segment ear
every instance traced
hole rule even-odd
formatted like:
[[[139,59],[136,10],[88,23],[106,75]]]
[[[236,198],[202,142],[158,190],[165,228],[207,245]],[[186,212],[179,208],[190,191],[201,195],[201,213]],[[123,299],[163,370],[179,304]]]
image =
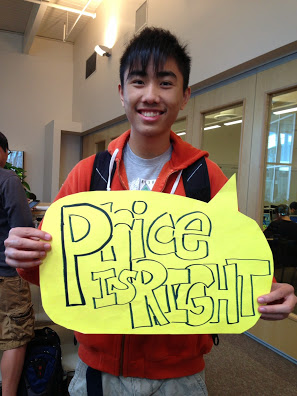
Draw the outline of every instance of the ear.
[[[191,94],[191,89],[189,86],[184,92],[183,97],[183,101],[181,106],[180,109],[183,110],[188,102],[190,98]]]
[[[118,90],[120,97],[123,108],[124,106],[123,90],[121,84],[118,84]]]

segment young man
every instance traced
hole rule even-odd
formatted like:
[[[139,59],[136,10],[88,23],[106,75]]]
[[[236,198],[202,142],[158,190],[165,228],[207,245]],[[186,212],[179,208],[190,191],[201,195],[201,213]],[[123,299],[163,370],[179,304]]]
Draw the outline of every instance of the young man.
[[[111,183],[111,190],[148,190],[185,195],[185,186],[180,176],[182,171],[201,158],[205,161],[205,167],[210,188],[209,198],[213,197],[225,183],[227,179],[218,166],[208,159],[208,154],[184,142],[171,131],[171,127],[177,117],[179,110],[184,108],[190,98],[190,90],[188,86],[190,67],[190,59],[185,49],[170,32],[154,28],[146,28],[130,42],[121,59],[119,93],[128,118],[131,124],[131,129],[112,142],[108,148],[111,155],[111,165],[116,162],[116,170]],[[103,387],[103,393],[107,395],[130,395],[134,394],[147,395],[203,395],[207,394],[203,376],[204,364],[203,355],[209,352],[212,346],[212,339],[210,335],[93,335],[75,333],[80,344],[79,351],[80,360],[69,390],[71,395],[86,395],[86,381],[89,395],[100,395]],[[38,268],[50,247],[51,235],[39,230],[26,230],[14,229],[6,242],[7,264],[21,268],[20,273],[29,280],[38,283]],[[292,286],[274,284],[272,293],[259,298],[259,302],[272,303],[276,300],[277,304],[259,308],[264,319],[280,319],[286,317],[293,308],[296,302]],[[69,175],[57,197],[90,190],[91,176],[100,177],[100,172],[96,170],[95,156],[91,156],[78,164]],[[198,167],[195,171],[200,172],[202,168]],[[110,176],[106,182],[110,186]],[[283,304],[277,302],[284,298]]]
[[[292,201],[294,202],[291,202],[289,207],[290,209],[290,214],[292,215],[296,215],[297,213],[297,203],[296,201]]]
[[[34,335],[34,321],[29,284],[18,275],[16,270],[6,264],[4,250],[4,241],[8,236],[9,230],[13,227],[33,227],[31,214],[23,187],[19,179],[15,173],[9,170],[3,169],[6,163],[8,155],[8,143],[6,138],[0,131],[0,349],[4,352],[1,360],[2,392],[2,396],[15,396],[22,371],[26,348],[27,344]]]
[[[279,205],[275,208],[276,218],[275,220],[271,222],[264,232],[265,236],[268,238],[274,237],[274,235],[278,235],[279,237],[297,241],[297,223],[291,221],[290,216],[290,211],[288,206],[284,204]]]

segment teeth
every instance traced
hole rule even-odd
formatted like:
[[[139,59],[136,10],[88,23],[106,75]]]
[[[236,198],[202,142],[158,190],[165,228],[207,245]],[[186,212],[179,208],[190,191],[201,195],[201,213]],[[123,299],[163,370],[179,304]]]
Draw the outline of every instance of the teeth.
[[[147,112],[142,112],[142,114],[146,117],[152,117],[156,116],[160,114],[160,112],[156,112],[150,111],[151,112],[145,111]]]

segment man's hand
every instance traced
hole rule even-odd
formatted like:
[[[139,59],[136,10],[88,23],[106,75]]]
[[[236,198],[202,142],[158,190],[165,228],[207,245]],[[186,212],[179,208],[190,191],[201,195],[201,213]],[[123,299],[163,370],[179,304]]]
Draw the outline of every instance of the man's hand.
[[[51,235],[38,229],[27,227],[19,227],[10,229],[8,238],[4,241],[6,258],[6,262],[9,266],[17,268],[31,268],[40,265],[48,252],[52,248],[49,242],[52,238]]]
[[[295,306],[297,302],[297,298],[294,293],[294,289],[291,285],[284,283],[272,283],[271,292],[268,294],[261,296],[257,299],[258,303],[268,305],[260,306],[258,307],[258,311],[262,314],[260,318],[267,320],[279,320],[287,318],[289,314],[293,311]]]

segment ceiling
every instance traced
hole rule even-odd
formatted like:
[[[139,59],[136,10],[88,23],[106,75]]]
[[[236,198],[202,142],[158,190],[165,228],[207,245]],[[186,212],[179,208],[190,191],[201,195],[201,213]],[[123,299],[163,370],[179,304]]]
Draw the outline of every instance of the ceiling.
[[[36,36],[63,41],[64,37],[65,41],[74,43],[76,38],[85,26],[88,21],[93,17],[82,15],[65,10],[51,7],[51,5],[62,6],[82,11],[87,4],[85,11],[94,14],[102,0],[23,0],[0,0],[0,31],[5,31],[18,33],[24,35],[24,52],[28,54],[33,41]]]

